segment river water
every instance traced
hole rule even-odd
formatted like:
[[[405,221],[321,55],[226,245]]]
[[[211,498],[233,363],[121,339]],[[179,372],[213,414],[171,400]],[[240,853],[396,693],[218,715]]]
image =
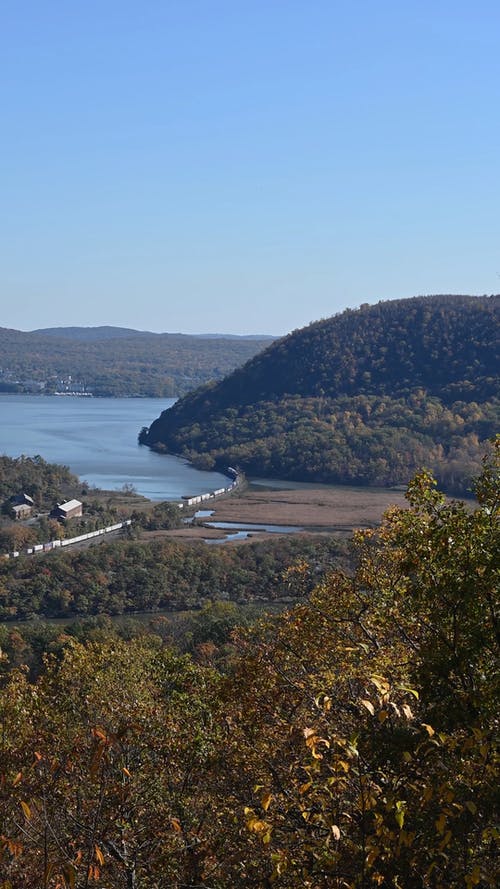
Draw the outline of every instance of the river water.
[[[66,465],[73,472],[92,486],[112,490],[120,489],[126,484],[132,484],[139,493],[153,500],[178,500],[184,495],[196,494],[213,490],[227,485],[227,478],[219,473],[198,471],[180,458],[156,453],[136,442],[141,427],[150,425],[162,411],[174,404],[175,399],[90,398],[73,396],[27,396],[0,394],[0,453],[11,457],[39,455],[48,462]]]

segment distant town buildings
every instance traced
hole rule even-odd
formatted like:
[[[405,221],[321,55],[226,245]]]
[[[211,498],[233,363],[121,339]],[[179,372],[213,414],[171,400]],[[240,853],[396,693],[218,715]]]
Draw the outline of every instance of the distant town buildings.
[[[7,392],[21,392],[27,394],[74,395],[85,396],[91,396],[93,393],[86,384],[70,375],[58,378],[53,375],[44,380],[21,377],[8,368],[0,367],[0,391]]]

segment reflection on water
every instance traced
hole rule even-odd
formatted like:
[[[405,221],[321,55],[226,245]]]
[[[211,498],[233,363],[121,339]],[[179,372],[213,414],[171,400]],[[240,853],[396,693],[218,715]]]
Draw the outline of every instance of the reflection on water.
[[[239,531],[232,534],[228,534],[221,538],[204,538],[204,543],[213,545],[221,544],[235,540],[240,539],[244,539],[251,535],[251,531]]]
[[[214,522],[205,522],[205,526],[218,529],[239,529],[251,531],[265,531],[277,533],[292,533],[304,530],[302,526],[295,526],[283,525],[236,522]]]
[[[194,515],[185,518],[181,521],[185,524],[188,525],[192,525],[195,519],[204,518],[210,517],[214,512],[214,510],[198,510]]]

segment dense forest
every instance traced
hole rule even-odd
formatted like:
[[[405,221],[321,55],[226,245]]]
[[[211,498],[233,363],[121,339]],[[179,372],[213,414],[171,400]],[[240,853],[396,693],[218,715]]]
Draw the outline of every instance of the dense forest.
[[[203,468],[237,465],[249,473],[322,482],[387,485],[406,483],[423,464],[431,468],[442,486],[455,493],[466,492],[471,475],[478,472],[485,442],[499,427],[498,342],[500,297],[434,296],[367,305],[315,323],[276,342],[220,382],[203,387],[185,396],[141,434],[141,441],[156,448],[184,455]]]
[[[218,380],[254,355],[271,341],[270,336],[261,338],[194,336],[168,333],[158,334],[104,327],[100,328],[71,328],[57,332],[53,330],[26,332],[0,328],[0,350],[2,357],[0,372],[0,392],[24,392],[85,391],[96,396],[177,397],[210,380]]]
[[[171,645],[161,632],[122,638],[103,624],[55,638],[44,662],[29,673],[23,666],[22,637],[14,635],[0,670],[0,887],[31,889],[228,889],[370,889],[493,889],[498,883],[498,831],[495,826],[498,798],[498,632],[497,615],[500,487],[498,458],[490,458],[476,484],[476,507],[446,501],[427,472],[419,474],[408,487],[408,509],[392,508],[380,528],[356,537],[357,568],[331,570],[293,609],[232,633],[225,658],[217,659],[216,621],[224,623],[223,641],[232,615],[216,608],[210,637],[196,647],[196,660]],[[300,561],[290,573],[299,581],[312,567]]]
[[[0,620],[24,619],[39,616],[58,618],[81,616],[198,608],[211,599],[230,600],[237,603],[262,602],[303,594],[306,581],[310,585],[335,564],[347,564],[349,548],[344,541],[327,538],[306,538],[280,537],[236,547],[210,547],[203,544],[190,544],[169,540],[145,543],[133,540],[91,547],[80,551],[58,551],[38,557],[21,557],[0,562]],[[298,585],[286,573],[290,564],[303,560],[312,568]]]

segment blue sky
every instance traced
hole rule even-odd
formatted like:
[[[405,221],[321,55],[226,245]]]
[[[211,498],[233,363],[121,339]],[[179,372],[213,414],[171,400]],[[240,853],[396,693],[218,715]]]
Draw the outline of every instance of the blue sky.
[[[491,293],[500,291],[499,188],[500,126],[500,4],[496,2],[403,2],[244,0],[119,0],[0,2],[0,96],[2,109],[0,246],[2,277],[0,325],[26,330],[44,326],[113,324],[157,331],[259,333],[280,334],[360,303],[431,293]]]

